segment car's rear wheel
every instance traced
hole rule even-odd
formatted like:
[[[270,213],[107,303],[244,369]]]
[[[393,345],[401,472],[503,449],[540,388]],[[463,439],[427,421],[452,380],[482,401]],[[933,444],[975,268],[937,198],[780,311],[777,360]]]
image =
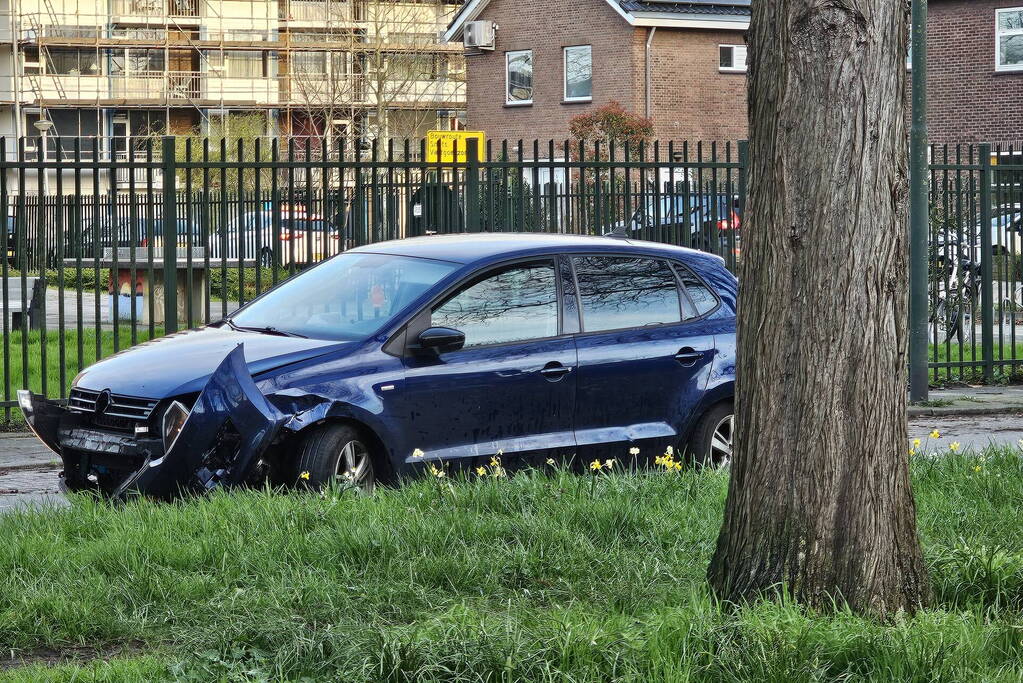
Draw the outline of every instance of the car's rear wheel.
[[[691,435],[686,449],[696,465],[715,467],[726,467],[731,463],[734,439],[734,406],[732,402],[721,402],[710,408],[700,419]]]
[[[333,483],[356,488],[367,493],[372,493],[377,485],[370,442],[354,426],[347,424],[328,424],[317,428],[301,441],[297,465],[297,484],[320,490]]]

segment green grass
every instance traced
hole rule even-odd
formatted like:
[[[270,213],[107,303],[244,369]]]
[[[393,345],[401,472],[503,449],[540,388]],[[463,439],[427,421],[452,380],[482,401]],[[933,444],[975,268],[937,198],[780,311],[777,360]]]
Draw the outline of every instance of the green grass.
[[[43,377],[45,373],[47,396],[58,396],[69,387],[71,382],[81,369],[96,362],[97,357],[102,358],[115,353],[115,335],[112,329],[101,331],[98,347],[94,328],[85,328],[82,337],[82,358],[78,356],[78,331],[73,329],[65,331],[62,336],[59,331],[47,331],[45,348],[46,360],[44,374],[42,332],[32,331],[26,336],[20,331],[9,333],[9,364],[7,374],[9,396],[13,397],[17,389],[26,387],[24,368],[27,368],[27,387],[36,392],[43,392]],[[126,322],[118,329],[116,349],[122,350],[132,345],[131,322]],[[141,343],[149,338],[148,326],[138,325],[136,334],[137,342]],[[62,374],[61,351],[62,344],[64,353],[64,369]],[[156,328],[156,337],[163,334],[163,328]],[[28,365],[23,362],[27,350]]]
[[[683,681],[1019,681],[1023,676],[1023,537],[1018,513],[1023,494],[1023,461],[1017,449],[916,460],[913,466],[921,534],[936,596],[932,608],[883,624],[849,614],[821,615],[764,601],[732,612],[715,603],[705,586],[705,571],[719,528],[728,475],[716,472],[603,476],[527,473],[508,478],[445,483],[421,481],[368,498],[336,492],[326,496],[248,492],[171,504],[135,502],[115,507],[79,497],[69,511],[22,512],[4,517],[0,526],[0,643],[21,657],[48,656],[47,663],[12,671],[12,680],[206,680]],[[52,669],[52,653],[70,650],[77,661]]]

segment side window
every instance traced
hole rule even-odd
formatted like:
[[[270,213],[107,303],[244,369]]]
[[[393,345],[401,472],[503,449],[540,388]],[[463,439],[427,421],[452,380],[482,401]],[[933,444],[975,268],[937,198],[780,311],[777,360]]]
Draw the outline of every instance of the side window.
[[[465,334],[467,347],[552,337],[558,335],[558,316],[556,272],[553,260],[511,267],[490,275],[464,288],[432,311],[431,322],[433,326],[454,328]]]
[[[691,301],[696,310],[694,318],[707,314],[718,306],[718,299],[705,284],[698,278],[686,267],[680,264],[676,264],[676,268]]]
[[[652,259],[623,257],[586,256],[574,258],[582,310],[583,328],[588,332],[638,327],[682,321],[678,283],[666,262]]]

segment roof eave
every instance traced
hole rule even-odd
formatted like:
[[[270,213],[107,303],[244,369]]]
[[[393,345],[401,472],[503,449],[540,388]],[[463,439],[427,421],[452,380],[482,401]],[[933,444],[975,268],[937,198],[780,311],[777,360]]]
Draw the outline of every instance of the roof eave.
[[[626,12],[616,0],[605,0],[629,25],[643,27],[690,28],[713,30],[725,30],[746,31],[749,27],[749,18],[732,15],[692,15],[657,12]],[[462,8],[449,25],[443,36],[444,42],[456,42],[460,40],[463,26],[469,21],[474,20],[487,6],[490,0],[470,0]]]
[[[636,26],[646,27],[691,28],[713,30],[724,30],[747,31],[749,27],[749,17],[730,15],[691,15],[672,13],[643,13],[637,12],[632,15],[633,19],[630,23]]]

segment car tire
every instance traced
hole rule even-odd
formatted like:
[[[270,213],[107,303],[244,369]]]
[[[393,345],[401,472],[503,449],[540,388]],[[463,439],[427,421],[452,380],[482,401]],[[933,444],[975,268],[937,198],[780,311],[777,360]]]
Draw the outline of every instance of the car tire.
[[[316,427],[300,441],[295,482],[300,486],[319,491],[333,483],[355,487],[365,493],[372,493],[375,489],[377,480],[371,443],[354,425],[335,423]]]
[[[731,463],[734,428],[734,405],[730,400],[713,405],[700,419],[691,434],[686,447],[686,454],[696,466],[723,468]]]

